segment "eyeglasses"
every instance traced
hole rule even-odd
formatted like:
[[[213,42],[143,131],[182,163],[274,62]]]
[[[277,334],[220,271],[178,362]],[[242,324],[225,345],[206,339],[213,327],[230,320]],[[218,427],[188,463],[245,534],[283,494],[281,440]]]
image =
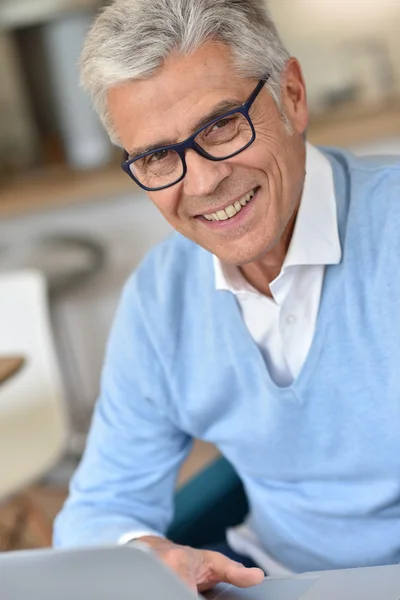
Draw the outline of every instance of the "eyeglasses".
[[[130,159],[125,151],[124,160],[121,165],[124,171],[142,188],[147,191],[158,191],[173,186],[182,180],[187,172],[185,154],[188,149],[192,149],[201,156],[212,161],[222,161],[233,157],[243,151],[253,143],[256,137],[255,129],[249,115],[249,111],[254,102],[268,80],[269,75],[261,80],[246,102],[224,114],[212,120],[194,133],[183,142],[149,151]]]

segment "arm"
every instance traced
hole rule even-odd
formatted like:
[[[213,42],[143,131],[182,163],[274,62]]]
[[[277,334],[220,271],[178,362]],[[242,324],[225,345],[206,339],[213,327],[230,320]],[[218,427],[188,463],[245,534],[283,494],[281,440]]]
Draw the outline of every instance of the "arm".
[[[59,547],[82,546],[116,543],[125,537],[133,537],[138,531],[163,535],[172,519],[175,482],[179,466],[190,450],[192,440],[174,424],[168,413],[168,388],[161,364],[151,343],[151,332],[146,329],[146,316],[139,301],[134,278],[125,291],[111,335],[103,374],[101,395],[97,404],[85,453],[80,466],[71,483],[70,496],[55,523],[54,544]],[[258,569],[245,569],[219,553],[194,549],[175,544],[162,537],[147,535],[139,539],[145,543],[194,590],[204,591],[222,580],[244,587],[260,583],[264,574]]]
[[[146,328],[146,314],[141,304],[135,276],[125,288],[111,334],[102,378],[101,395],[96,407],[84,457],[71,483],[69,498],[56,521],[54,543],[59,547],[111,543],[117,542],[124,534],[137,530],[152,531],[163,534],[171,521],[173,510],[173,495],[178,468],[191,448],[191,439],[175,426],[168,415],[167,400],[168,390],[164,374]]]

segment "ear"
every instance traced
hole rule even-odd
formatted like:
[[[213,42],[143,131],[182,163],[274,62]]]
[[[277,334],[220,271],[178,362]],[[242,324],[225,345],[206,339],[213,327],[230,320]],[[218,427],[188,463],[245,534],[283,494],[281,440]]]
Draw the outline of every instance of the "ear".
[[[309,117],[307,102],[305,82],[300,64],[296,58],[290,58],[286,65],[285,69],[282,75],[282,81],[281,81],[283,100],[287,116],[296,132],[302,135],[307,128]]]

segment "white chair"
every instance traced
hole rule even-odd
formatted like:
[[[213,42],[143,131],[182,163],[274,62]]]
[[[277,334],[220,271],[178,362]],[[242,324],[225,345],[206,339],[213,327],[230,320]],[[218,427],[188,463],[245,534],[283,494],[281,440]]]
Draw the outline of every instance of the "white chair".
[[[28,496],[24,498],[23,491],[30,485],[35,483],[51,469],[62,455],[67,443],[69,429],[67,415],[62,394],[62,384],[53,343],[48,311],[45,277],[39,271],[15,271],[0,274],[0,364],[4,365],[0,372],[1,379],[0,386],[0,502],[19,495],[20,504],[24,511],[24,520],[31,518],[43,545],[51,544],[51,526]]]

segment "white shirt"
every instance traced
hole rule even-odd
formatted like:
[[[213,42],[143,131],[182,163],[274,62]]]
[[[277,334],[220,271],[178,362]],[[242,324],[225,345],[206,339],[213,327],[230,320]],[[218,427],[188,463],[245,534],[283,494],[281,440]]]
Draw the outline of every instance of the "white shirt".
[[[318,149],[307,143],[306,148],[306,173],[304,189],[289,249],[280,273],[276,279],[270,283],[271,298],[264,296],[247,282],[237,267],[224,264],[214,255],[215,285],[218,290],[228,290],[237,297],[245,323],[263,355],[272,378],[278,386],[287,386],[297,377],[305,361],[313,338],[319,306],[325,266],[339,263],[341,259],[341,250],[337,222],[336,206],[332,168],[328,160]],[[286,575],[290,572],[274,560],[258,543],[256,534],[245,524],[226,532],[229,545],[237,552],[249,556],[270,575]],[[161,535],[153,530],[129,532],[120,539],[120,543],[125,543],[146,535]]]
[[[270,283],[271,298],[263,295],[248,283],[237,267],[221,263],[214,255],[215,283],[217,289],[231,291],[236,297],[240,306],[245,324],[263,355],[272,379],[279,386],[289,386],[299,374],[306,358],[313,338],[320,300],[325,265],[338,264],[341,259],[341,249],[338,231],[333,176],[331,165],[326,157],[318,149],[307,143],[306,148],[306,175],[303,193],[290,245],[280,273],[277,278]]]

